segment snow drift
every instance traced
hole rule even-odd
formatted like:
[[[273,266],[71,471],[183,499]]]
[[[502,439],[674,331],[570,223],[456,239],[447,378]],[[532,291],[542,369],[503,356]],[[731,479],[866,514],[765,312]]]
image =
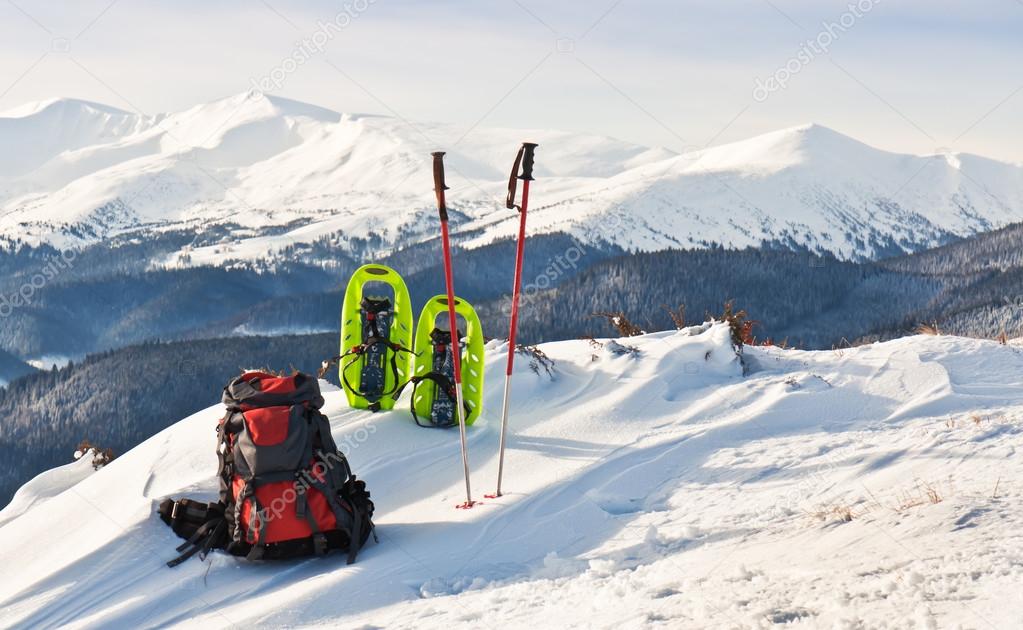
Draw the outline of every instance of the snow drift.
[[[1020,439],[1023,414],[1023,349],[953,337],[914,337],[830,353],[747,347],[740,361],[724,324],[608,342],[568,341],[541,346],[556,363],[553,377],[521,360],[517,368],[506,496],[466,511],[454,509],[463,491],[457,432],[419,429],[405,408],[375,415],[346,408],[340,390],[325,393],[335,438],[374,494],[380,542],[366,547],[351,567],[341,553],[322,559],[253,565],[221,553],[168,570],[178,540],[153,512],[164,496],[214,497],[216,407],[192,415],[82,480],[58,470],[33,481],[20,496],[34,496],[0,526],[0,625],[18,627],[329,627],[362,628],[542,627],[819,628],[1017,627],[1023,618],[1017,587],[1023,579]],[[469,433],[475,487],[480,495],[495,483],[503,345],[489,345],[485,414]]]

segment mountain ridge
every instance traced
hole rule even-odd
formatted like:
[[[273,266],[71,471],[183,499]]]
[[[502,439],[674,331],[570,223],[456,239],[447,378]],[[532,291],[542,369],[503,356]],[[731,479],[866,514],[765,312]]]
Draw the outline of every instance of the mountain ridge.
[[[871,260],[917,251],[1023,220],[1023,166],[964,153],[923,156],[880,150],[822,125],[810,123],[762,134],[753,138],[681,154],[599,136],[548,130],[520,130],[412,122],[385,116],[346,114],[284,98],[249,92],[150,118],[83,101],[60,99],[18,109],[28,116],[0,118],[0,141],[15,146],[47,128],[51,143],[67,141],[66,148],[52,146],[24,164],[0,166],[0,243],[79,248],[119,236],[144,238],[158,231],[223,229],[224,242],[182,250],[150,263],[156,266],[226,265],[276,260],[283,245],[374,238],[373,256],[385,255],[435,237],[433,197],[428,160],[430,151],[446,147],[454,237],[469,249],[515,235],[517,219],[502,207],[511,153],[523,137],[540,143],[530,227],[534,233],[567,233],[588,244],[605,243],[631,252],[720,245],[732,249],[769,245],[831,254],[846,260]],[[49,110],[65,111],[47,126],[32,123]],[[72,135],[79,118],[91,122],[86,134]]]

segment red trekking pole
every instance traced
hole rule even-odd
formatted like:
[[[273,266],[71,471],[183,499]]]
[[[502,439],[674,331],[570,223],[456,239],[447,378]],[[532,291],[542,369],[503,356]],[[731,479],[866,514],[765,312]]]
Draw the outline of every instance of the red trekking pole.
[[[434,182],[439,215],[441,223],[443,255],[449,320],[452,342],[452,357],[456,396],[456,411],[459,425],[462,457],[466,490],[466,502],[457,507],[464,509],[472,508],[474,504],[471,494],[467,441],[461,371],[461,350],[455,309],[456,301],[453,284],[452,262],[449,242],[448,219],[445,194],[446,190],[443,159],[445,152],[433,152],[433,161]]]
[[[497,488],[494,497],[502,496],[501,488],[503,476],[505,449],[513,368],[516,349],[516,338],[524,249],[529,190],[534,163],[534,151],[538,145],[534,143],[523,143],[516,157],[510,177],[506,205],[508,209],[519,209],[520,218],[511,308],[508,355],[502,412],[502,417],[499,452],[499,466]],[[515,201],[517,179],[521,179],[523,183],[522,201],[520,206],[516,206]],[[522,169],[519,175],[520,164]]]

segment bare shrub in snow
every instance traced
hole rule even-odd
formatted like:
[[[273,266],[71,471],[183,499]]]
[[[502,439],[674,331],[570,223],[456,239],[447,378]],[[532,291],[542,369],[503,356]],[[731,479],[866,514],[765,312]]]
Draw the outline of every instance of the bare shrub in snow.
[[[828,521],[851,522],[855,515],[851,507],[843,504],[838,505],[822,506],[814,511],[807,513],[813,518],[817,520],[826,522]]]
[[[592,317],[600,317],[605,319],[621,336],[626,337],[642,335],[644,332],[641,328],[632,323],[622,311],[616,312],[597,312],[592,314]]]
[[[604,344],[598,341],[594,338],[592,336],[584,337],[584,339],[587,340],[591,348],[594,352],[591,355],[591,361],[595,362],[599,360],[599,356],[596,351],[604,348]]]
[[[516,352],[529,358],[529,368],[535,374],[540,375],[540,370],[543,369],[552,381],[554,377],[555,362],[536,345],[526,345],[518,344],[516,347]]]
[[[734,311],[734,301],[730,301],[725,303],[723,312],[719,319],[729,325],[733,345],[737,348],[741,348],[751,336],[752,328],[755,322],[751,320],[747,322],[747,314],[745,310]]]
[[[911,508],[929,504],[934,505],[940,503],[945,499],[937,487],[930,483],[926,482],[918,481],[916,487],[911,491],[902,491],[898,496],[898,501],[894,509],[897,512],[902,512]]]
[[[86,439],[81,442],[77,447],[73,455],[76,461],[88,455],[92,454],[92,466],[97,470],[108,464],[115,459],[115,455],[112,449],[108,448],[102,449],[93,445]]]
[[[605,343],[599,341],[591,337],[586,337],[593,351],[591,357],[591,361],[595,362],[599,360],[601,356],[596,352],[602,350],[617,356],[622,356],[626,355],[637,356],[641,354],[641,350],[637,347],[629,344],[624,344],[614,340],[609,340]]]
[[[684,304],[679,305],[675,310],[665,304],[661,306],[668,314],[676,330],[681,330],[685,328],[686,320],[685,314],[686,308]]]

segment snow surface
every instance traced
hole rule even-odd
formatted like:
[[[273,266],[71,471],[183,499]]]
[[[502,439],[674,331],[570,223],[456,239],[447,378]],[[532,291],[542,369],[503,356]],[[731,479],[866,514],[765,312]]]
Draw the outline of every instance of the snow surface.
[[[39,370],[49,370],[55,367],[59,369],[68,365],[75,358],[65,355],[43,355],[36,357],[27,359],[25,363]]]
[[[76,460],[72,463],[52,469],[38,475],[19,489],[15,494],[11,501],[0,513],[0,526],[22,515],[31,508],[65,492],[76,485],[94,472],[94,452],[84,456],[76,454]]]
[[[59,98],[0,114],[0,145],[14,148],[0,164],[0,239],[78,248],[117,235],[225,227],[229,235],[220,243],[185,248],[155,265],[180,266],[274,259],[284,246],[326,239],[354,249],[353,240],[375,234],[380,255],[436,236],[429,152],[446,148],[450,204],[455,210],[456,235],[469,248],[514,236],[518,218],[502,205],[512,156],[522,140],[539,141],[531,223],[533,232],[568,232],[590,243],[610,243],[635,252],[720,244],[730,247],[759,246],[765,241],[829,252],[843,258],[870,258],[896,250],[909,251],[1023,220],[1023,167],[966,154],[918,156],[884,152],[816,124],[793,127],[741,142],[677,155],[664,149],[639,146],[604,137],[549,130],[517,130],[412,122],[400,118],[340,113],[278,97],[248,92],[179,112],[146,117],[87,102]]]
[[[914,156],[880,151],[825,127],[811,124],[767,134],[750,140],[686,154],[633,169],[557,203],[538,206],[530,219],[531,230],[572,232],[586,242],[607,241],[632,251],[701,247],[714,242],[731,248],[758,247],[766,241],[833,254],[843,259],[870,258],[896,250],[909,251],[936,246],[953,235],[963,236],[1000,227],[1023,219],[1023,167],[960,154],[955,166],[943,156]],[[474,241],[481,244],[486,238],[511,235],[512,226],[507,220]]]
[[[922,335],[830,353],[747,347],[741,365],[722,323],[618,341],[640,351],[622,355],[580,340],[541,346],[557,362],[554,380],[531,371],[525,358],[517,362],[505,496],[464,512],[453,507],[464,498],[457,432],[419,429],[404,408],[376,415],[348,409],[339,390],[325,393],[334,435],[374,494],[380,543],[368,545],[352,567],[338,553],[327,558],[253,565],[221,553],[171,569],[164,566],[179,541],[153,512],[162,497],[215,496],[214,426],[222,411],[214,407],[185,419],[45,502],[37,501],[0,527],[0,625],[29,628],[270,627],[392,628],[849,628],[1011,628],[1023,626],[1023,510],[1020,506],[1023,465],[1018,450],[1023,438],[1023,349],[980,340]],[[468,432],[476,497],[494,489],[504,347],[493,341],[488,348],[485,414]],[[27,485],[20,497],[62,490],[56,470]]]

